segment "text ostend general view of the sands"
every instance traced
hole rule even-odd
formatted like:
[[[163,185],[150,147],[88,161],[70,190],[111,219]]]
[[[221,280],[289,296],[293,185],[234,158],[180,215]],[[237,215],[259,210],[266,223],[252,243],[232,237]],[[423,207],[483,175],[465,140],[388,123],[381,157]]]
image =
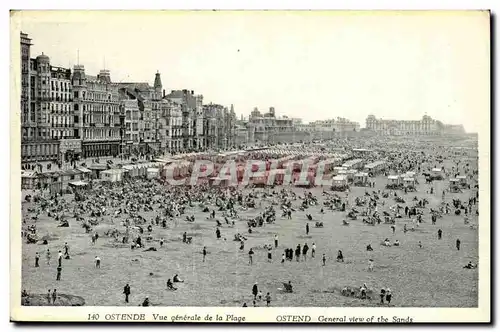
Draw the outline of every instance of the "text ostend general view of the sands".
[[[411,15],[374,15],[362,22],[359,16],[263,13],[176,13],[169,24],[158,14],[112,12],[90,14],[20,11],[11,16],[19,71],[15,72],[19,136],[10,143],[19,147],[17,182],[21,187],[19,226],[20,307],[260,307],[263,311],[275,308],[341,307],[358,308],[479,308],[483,275],[482,244],[485,224],[483,204],[491,199],[483,187],[484,141],[484,118],[489,127],[489,82],[473,82],[459,77],[483,79],[490,50],[481,43],[484,16],[477,14],[463,20],[422,13]],[[279,313],[273,321],[284,322],[370,322],[414,322],[410,316],[395,314],[355,316],[322,312],[315,315]],[[154,38],[144,38],[144,32],[185,26],[194,20],[208,29],[198,35],[190,34],[162,56],[153,53]],[[81,320],[133,320],[134,315],[151,321],[176,320],[174,313],[89,312]],[[437,35],[432,29],[440,26],[455,27],[461,23],[479,36],[467,45],[477,50],[476,68],[471,68],[459,30],[449,29]],[[217,315],[199,313],[185,316],[187,320],[241,322],[252,321],[235,311]],[[126,42],[141,37],[146,48],[134,52]],[[127,23],[146,19],[140,32]],[[90,27],[103,33],[98,39],[88,37]],[[275,105],[262,112],[254,104]],[[417,19],[428,24],[416,32]],[[468,113],[472,104],[477,108],[475,118]],[[118,35],[107,29],[111,25],[123,32]],[[394,24],[402,24],[398,32],[390,28]],[[353,36],[348,42],[339,35]],[[207,40],[218,41],[217,48]]]

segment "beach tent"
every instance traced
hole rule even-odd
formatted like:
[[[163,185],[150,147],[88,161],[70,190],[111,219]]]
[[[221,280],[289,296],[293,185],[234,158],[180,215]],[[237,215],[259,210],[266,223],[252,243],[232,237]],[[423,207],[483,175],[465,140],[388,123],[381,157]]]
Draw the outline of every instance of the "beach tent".
[[[400,176],[394,175],[389,175],[388,178],[388,184],[393,185],[399,185],[400,183]]]
[[[347,176],[343,175],[337,175],[332,178],[332,185],[335,186],[339,187],[343,186],[347,186],[348,185],[348,181]]]
[[[113,182],[117,182],[122,181],[125,172],[127,171],[124,169],[110,169],[101,172],[101,179],[105,181]]]
[[[359,185],[363,185],[367,183],[368,181],[368,173],[360,172],[355,174],[354,175],[354,183]]]
[[[160,173],[160,169],[158,168],[147,168],[147,178],[149,179],[153,179],[158,178]]]
[[[405,187],[414,187],[415,185],[415,179],[411,177],[404,177],[403,180]]]
[[[22,170],[21,173],[21,188],[24,189],[34,189],[36,185],[37,177],[37,172],[35,171],[28,171]]]

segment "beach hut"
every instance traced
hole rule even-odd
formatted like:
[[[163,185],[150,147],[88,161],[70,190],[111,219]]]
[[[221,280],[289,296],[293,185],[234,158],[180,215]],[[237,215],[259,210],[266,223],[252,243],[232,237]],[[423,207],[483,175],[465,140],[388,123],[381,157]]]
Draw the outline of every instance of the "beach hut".
[[[403,179],[403,183],[406,189],[407,188],[415,188],[415,179],[412,177],[404,177]]]
[[[387,182],[386,188],[389,189],[396,189],[400,187],[401,185],[401,177],[397,175],[389,175],[387,178],[388,181]]]
[[[333,174],[335,175],[339,175],[341,171],[345,171],[348,169],[346,168],[341,166],[337,166],[333,168]]]
[[[347,161],[342,164],[342,167],[344,167],[347,169],[361,169],[363,166],[363,160],[361,159],[352,159]]]
[[[385,162],[383,161],[375,161],[375,162],[365,165],[364,170],[364,171],[368,173],[372,176],[376,175],[382,172],[385,168]]]
[[[343,175],[337,175],[332,178],[332,183],[331,190],[336,191],[344,191],[349,188],[347,176]]]
[[[457,192],[461,192],[460,184],[460,180],[456,178],[450,178],[449,181],[449,186],[450,192],[455,193]]]
[[[83,188],[87,187],[89,183],[81,180],[76,181],[70,182],[69,181],[69,186],[73,188]]]
[[[147,168],[147,178],[150,179],[154,179],[158,178],[160,173],[160,169],[158,168]]]
[[[458,181],[458,185],[462,188],[468,188],[469,186],[467,181],[467,177],[463,175],[459,176],[456,177],[456,178]]]
[[[433,168],[431,171],[431,178],[434,180],[442,180],[443,178],[443,172],[442,168]]]
[[[28,171],[22,170],[21,173],[21,188],[25,190],[29,190],[34,189],[36,188],[37,176],[37,172],[35,171]]]
[[[92,177],[97,179],[100,178],[100,173],[103,171],[108,169],[108,165],[104,164],[93,164],[89,166],[88,165],[88,169],[92,172]]]
[[[101,172],[101,179],[104,181],[113,182],[117,182],[122,181],[123,177],[123,174],[127,171],[124,169],[108,169],[110,170],[105,170]]]
[[[354,175],[354,179],[353,181],[355,186],[363,186],[363,187],[368,185],[368,173],[360,172],[355,174]]]
[[[408,171],[407,173],[406,171],[405,177],[414,178],[416,174],[415,172]]]

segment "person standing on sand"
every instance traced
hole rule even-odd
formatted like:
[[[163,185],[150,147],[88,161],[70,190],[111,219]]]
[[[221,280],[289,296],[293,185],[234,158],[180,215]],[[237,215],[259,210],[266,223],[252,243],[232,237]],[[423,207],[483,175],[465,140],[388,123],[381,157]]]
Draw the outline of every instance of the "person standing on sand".
[[[441,240],[442,236],[442,231],[440,228],[437,233],[438,235],[438,240]]]
[[[39,267],[39,262],[40,256],[38,252],[36,252],[35,255],[35,267]]]
[[[311,254],[313,259],[314,257],[315,259],[316,246],[314,242],[312,245]]]
[[[392,297],[392,294],[390,289],[388,288],[387,287],[386,294],[386,301],[388,305],[390,305]]]
[[[461,250],[460,249],[461,242],[460,239],[457,239],[456,242],[456,246],[457,250]]]
[[[57,268],[57,272],[56,281],[60,281],[61,279],[61,274],[62,268],[60,264]]]
[[[306,223],[306,235],[310,234],[309,233],[309,229],[310,231],[309,226],[309,225],[310,224]]]
[[[53,304],[54,304],[57,298],[57,292],[55,288],[52,293],[52,300]]]
[[[51,253],[49,249],[47,249],[46,254],[47,265],[50,265],[51,255]]]
[[[326,258],[325,254],[323,254],[322,259],[323,265],[321,266],[325,266],[326,264]]]
[[[123,294],[125,294],[125,302],[128,303],[129,303],[129,295],[131,294],[131,290],[129,284],[127,283],[124,288]]]
[[[386,295],[385,289],[382,288],[380,294],[380,304],[384,304],[385,295]]]
[[[61,251],[59,251],[58,254],[58,265],[59,267],[62,266],[62,261],[63,255]]]
[[[49,289],[47,294],[47,298],[48,304],[51,304],[51,290]]]
[[[95,256],[95,268],[100,268],[100,264],[101,260],[98,256]]]
[[[251,247],[248,254],[249,256],[249,265],[252,265],[253,263],[253,258],[254,252],[252,248]]]
[[[69,256],[69,246],[67,242],[65,242],[64,249],[65,252],[64,253],[65,256]]]
[[[203,262],[205,262],[207,253],[206,247],[203,247]]]
[[[308,260],[307,259],[307,253],[309,248],[307,244],[308,243],[305,243],[302,250],[302,254],[304,258],[304,261]]]
[[[254,301],[256,300],[258,293],[258,284],[259,283],[255,282],[252,288],[252,293],[254,297]]]
[[[275,234],[274,239],[275,248],[279,247],[278,246],[278,236],[279,235]]]

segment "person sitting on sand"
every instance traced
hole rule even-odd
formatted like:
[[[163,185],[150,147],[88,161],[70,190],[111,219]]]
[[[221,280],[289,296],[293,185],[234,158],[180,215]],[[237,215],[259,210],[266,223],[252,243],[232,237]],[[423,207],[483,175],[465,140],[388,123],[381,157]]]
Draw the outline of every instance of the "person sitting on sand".
[[[366,299],[366,293],[367,291],[366,284],[362,284],[364,285],[360,288],[360,294],[361,299]]]
[[[173,277],[173,281],[174,283],[177,282],[184,282],[184,280],[180,280],[178,276],[178,274],[177,274]]]
[[[372,244],[368,244],[366,248],[367,251],[373,251],[373,249],[371,245]]]
[[[470,260],[467,265],[462,268],[471,269],[472,269],[476,267]]]
[[[388,239],[386,238],[384,241],[384,246],[388,247],[392,246],[391,245]]]
[[[343,254],[341,250],[338,251],[337,260],[339,262],[344,262],[344,259]]]
[[[178,289],[174,287],[172,282],[171,279],[168,279],[167,282],[167,288],[170,290],[176,290]]]
[[[142,304],[143,307],[147,307],[150,306],[150,303],[148,298],[146,297]]]
[[[396,246],[399,246],[400,244],[398,240],[395,240],[394,244],[392,245]]]

